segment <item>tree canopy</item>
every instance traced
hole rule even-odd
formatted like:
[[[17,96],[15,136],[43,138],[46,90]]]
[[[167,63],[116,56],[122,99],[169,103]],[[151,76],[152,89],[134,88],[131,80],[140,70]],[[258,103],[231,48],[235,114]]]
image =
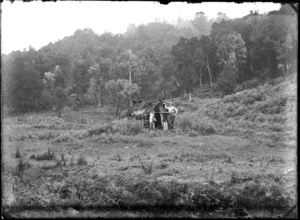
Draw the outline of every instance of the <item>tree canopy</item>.
[[[170,98],[188,92],[201,92],[202,88],[207,86],[224,94],[232,93],[246,81],[256,79],[261,82],[281,76],[285,77],[295,71],[297,67],[297,50],[298,46],[297,15],[288,5],[282,5],[281,9],[263,15],[251,10],[248,15],[238,19],[229,19],[224,13],[220,12],[217,18],[209,20],[203,12],[197,12],[192,20],[186,20],[179,18],[175,24],[157,21],[137,26],[133,24],[129,25],[125,33],[115,35],[107,32],[99,35],[90,29],[76,30],[74,34],[56,42],[43,47],[37,51],[32,48],[24,51],[15,51],[7,55],[2,54],[3,75],[3,97],[6,104],[16,111],[23,112],[50,108],[55,102],[58,107],[69,97],[75,97],[79,104],[84,105],[90,104],[99,106],[108,105],[116,106],[118,111],[122,108],[128,108],[133,98],[149,100],[163,97]]]

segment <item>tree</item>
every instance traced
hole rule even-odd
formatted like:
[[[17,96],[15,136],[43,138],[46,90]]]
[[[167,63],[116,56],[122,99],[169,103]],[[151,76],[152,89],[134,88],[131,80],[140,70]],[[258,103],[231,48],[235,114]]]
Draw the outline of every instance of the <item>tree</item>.
[[[286,35],[283,35],[280,39],[275,42],[275,50],[277,54],[276,60],[277,59],[279,63],[278,68],[282,70],[284,76],[289,74],[290,73],[290,69],[293,68],[295,72],[296,71],[297,61],[297,55],[298,49],[297,51],[298,45],[298,40],[296,23],[297,23],[295,18],[294,20],[291,16],[289,27],[286,33]]]
[[[293,47],[297,46],[297,37],[295,37],[297,31],[295,27],[296,21],[296,17],[279,11],[280,12],[274,13],[270,13],[262,17],[257,23],[254,27],[253,31],[251,34],[250,39],[254,46],[253,52],[255,57],[255,69],[261,69],[265,68],[269,69],[270,75],[269,77],[274,78],[282,71],[282,68],[278,69],[278,64],[282,63],[281,64],[286,67],[285,63],[286,57],[288,60],[289,53],[294,54],[289,48],[291,48],[291,43],[289,47],[289,39],[288,35],[292,36],[292,42]]]
[[[161,78],[160,61],[157,54],[155,50],[156,49],[151,46],[147,46],[142,50],[137,53],[137,55],[139,58],[137,61],[135,79],[134,77],[134,82],[138,84],[141,88],[139,95],[145,99],[150,99],[157,98],[157,94],[159,93],[160,89],[161,82],[160,79]]]
[[[44,89],[42,98],[46,99],[48,100],[44,100],[50,105],[54,107],[53,108],[58,117],[61,117],[61,111],[65,105],[67,98],[66,90],[64,88],[65,85],[63,75],[61,70],[59,66],[57,65],[54,70],[52,74],[52,72],[46,72],[43,79]]]
[[[217,81],[217,88],[221,91],[226,95],[233,93],[237,82],[236,81],[236,71],[238,70],[228,63],[226,63],[223,70],[220,74]]]
[[[208,20],[208,19],[204,12],[197,12],[195,15],[194,20],[192,22],[193,26],[197,32],[197,35],[195,36],[202,36],[200,35],[207,36],[210,34],[212,22]]]
[[[75,94],[80,98],[80,102],[83,103],[84,101],[84,94],[88,92],[87,91],[89,87],[89,80],[90,82],[88,71],[92,61],[82,59],[82,57],[78,57],[73,68],[73,74],[71,83],[72,87],[72,91],[71,92]]]
[[[132,85],[132,80],[134,73],[138,73],[137,70],[138,65],[137,56],[130,50],[125,50],[121,55],[119,58],[120,62],[120,64],[119,64],[128,74],[128,84]],[[132,106],[132,100],[131,93],[129,93],[129,105]]]
[[[104,88],[105,83],[105,79],[107,78],[112,64],[110,59],[101,59],[100,61],[100,65],[97,63],[90,67],[88,71],[88,72],[90,75],[90,81],[89,85],[88,94],[92,99],[94,99],[98,106],[99,109],[101,106],[101,95]]]
[[[219,11],[217,15],[219,16],[214,20],[214,22],[219,23],[223,21],[224,19],[224,21],[229,20],[231,19],[225,14],[227,13],[220,12]]]
[[[194,62],[196,66],[196,68],[199,74],[199,87],[202,88],[202,75],[203,75],[202,73],[204,72],[204,68],[206,64],[206,58],[204,53],[202,49],[202,47],[201,49],[200,47],[196,49],[194,53]]]
[[[290,71],[290,68],[293,66],[294,60],[296,57],[295,48],[293,42],[292,36],[289,34],[288,34],[285,41],[280,45],[278,42],[275,48],[275,49],[278,55],[276,58],[279,61],[278,68],[282,70],[284,76],[288,75]]]
[[[38,108],[37,104],[41,94],[42,88],[42,83],[39,72],[35,68],[33,58],[37,52],[29,50],[28,52],[21,52],[19,51],[11,53],[8,59],[5,63],[3,68],[6,82],[5,83],[5,89],[8,102],[15,111],[21,112],[32,111]]]
[[[218,39],[217,52],[217,54],[219,58],[221,66],[230,65],[236,70],[235,72],[239,75],[243,73],[244,69],[244,67],[243,69],[245,63],[247,50],[245,46],[245,43],[241,35],[234,32],[231,32],[227,34],[222,36]]]
[[[190,92],[194,88],[192,87],[196,87],[199,76],[195,68],[194,59],[193,55],[195,50],[199,45],[198,46],[199,43],[197,38],[192,38],[191,40],[184,38],[180,38],[179,42],[175,45],[172,48],[172,53],[176,67],[175,71],[173,75],[173,78],[179,90],[180,89],[182,93]]]
[[[211,40],[208,36],[202,36],[199,41],[200,45],[200,47],[196,49],[194,56],[198,63],[199,62],[201,64],[202,70],[203,73],[207,72],[208,74],[209,82],[211,89],[213,85],[213,76],[212,69],[211,67],[213,63],[216,63],[216,58],[217,60],[216,53],[215,49],[216,50],[215,46]],[[206,71],[202,68],[205,67],[207,71]]]
[[[120,116],[121,108],[126,107],[125,102],[126,104],[126,100],[130,100],[133,94],[138,93],[139,93],[140,88],[137,84],[133,84],[128,81],[130,80],[121,79],[117,79],[119,80],[112,80],[108,81],[105,85],[105,89],[108,90],[110,96],[111,104],[116,107],[116,108],[115,114]]]

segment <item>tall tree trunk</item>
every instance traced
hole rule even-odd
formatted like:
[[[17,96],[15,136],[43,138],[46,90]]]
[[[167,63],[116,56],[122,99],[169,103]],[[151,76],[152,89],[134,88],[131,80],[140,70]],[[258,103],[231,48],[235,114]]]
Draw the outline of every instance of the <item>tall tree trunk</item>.
[[[247,64],[246,66],[247,70],[246,77],[251,77],[253,73],[253,66],[251,60],[251,50],[250,46],[245,47],[247,48]],[[243,73],[243,80],[245,80],[245,77]]]
[[[212,92],[213,86],[212,81],[212,77],[209,65],[208,56],[207,54],[207,59],[206,66],[209,74],[210,84],[210,98],[212,98]]]
[[[180,87],[179,81],[178,83],[176,76],[175,78],[175,76],[174,74],[173,76],[175,80],[176,85],[179,89]]]
[[[271,76],[272,80],[273,78],[273,73],[271,65],[271,60],[272,59],[268,58],[268,62]]]
[[[202,81],[201,76],[201,72],[199,72],[199,84],[200,90],[202,87]]]
[[[98,104],[97,102],[98,106],[98,109],[100,109],[101,105],[101,92],[99,88],[98,89],[98,95],[97,100]]]
[[[117,117],[119,110],[119,103],[118,101],[116,108],[115,116],[116,115]]]
[[[289,69],[290,69],[292,65],[290,63],[289,65],[287,61],[285,61],[286,67],[286,74],[288,77],[289,73]]]
[[[209,64],[207,61],[206,66],[209,74],[210,82],[210,87],[212,87],[212,78],[210,69]]]
[[[129,102],[131,108],[132,106],[132,99],[130,94],[129,96]]]
[[[165,100],[165,95],[163,91],[162,94],[162,100]]]
[[[129,80],[130,86],[132,83],[131,72],[131,68],[129,68]],[[132,101],[131,94],[129,94],[129,100],[130,104],[129,102],[131,108],[132,104]]]

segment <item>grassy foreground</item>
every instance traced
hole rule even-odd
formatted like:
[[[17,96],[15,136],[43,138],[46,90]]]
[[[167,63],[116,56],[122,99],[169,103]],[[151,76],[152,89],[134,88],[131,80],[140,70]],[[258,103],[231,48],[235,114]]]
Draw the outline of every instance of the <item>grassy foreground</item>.
[[[52,117],[50,113],[33,114],[3,118],[2,171],[3,194],[2,198],[3,210],[6,215],[17,217],[179,217],[201,217],[205,218],[226,217],[282,217],[287,210],[296,203],[296,144],[291,117],[293,111],[287,111],[286,106],[294,100],[288,95],[278,113],[269,111],[266,105],[267,111],[260,111],[261,108],[252,106],[272,102],[271,96],[275,100],[283,98],[267,92],[277,87],[265,87],[250,92],[244,92],[216,100],[194,100],[194,102],[177,101],[182,107],[176,123],[178,129],[174,132],[154,131],[144,130],[138,122],[123,120],[112,122],[113,116],[109,114],[109,109],[87,109],[71,113],[69,118],[65,120]],[[261,123],[253,123],[252,127],[243,123],[250,123],[250,119],[244,117],[250,109],[253,114],[260,112],[262,118],[272,118]],[[246,105],[246,100],[254,94],[266,94],[266,99]],[[237,105],[245,111],[242,115],[229,114],[229,106],[235,110],[231,105]],[[275,115],[288,118],[283,121],[275,121]],[[285,81],[278,84],[280,88],[292,82]],[[282,130],[275,131],[272,127],[283,125]],[[191,111],[191,116],[187,117],[184,112]],[[288,217],[298,217],[295,212]],[[226,117],[222,118],[221,111]]]

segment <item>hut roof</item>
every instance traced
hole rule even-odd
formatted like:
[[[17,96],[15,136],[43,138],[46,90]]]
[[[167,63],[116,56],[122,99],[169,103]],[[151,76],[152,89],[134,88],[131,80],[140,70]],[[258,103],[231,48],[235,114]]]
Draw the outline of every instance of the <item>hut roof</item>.
[[[129,108],[127,112],[126,117],[135,116],[143,115],[144,114],[148,114],[153,111],[156,106],[160,104],[164,104],[164,102],[160,100],[154,100],[152,101],[147,102],[145,101],[141,101],[135,102],[133,106]]]

